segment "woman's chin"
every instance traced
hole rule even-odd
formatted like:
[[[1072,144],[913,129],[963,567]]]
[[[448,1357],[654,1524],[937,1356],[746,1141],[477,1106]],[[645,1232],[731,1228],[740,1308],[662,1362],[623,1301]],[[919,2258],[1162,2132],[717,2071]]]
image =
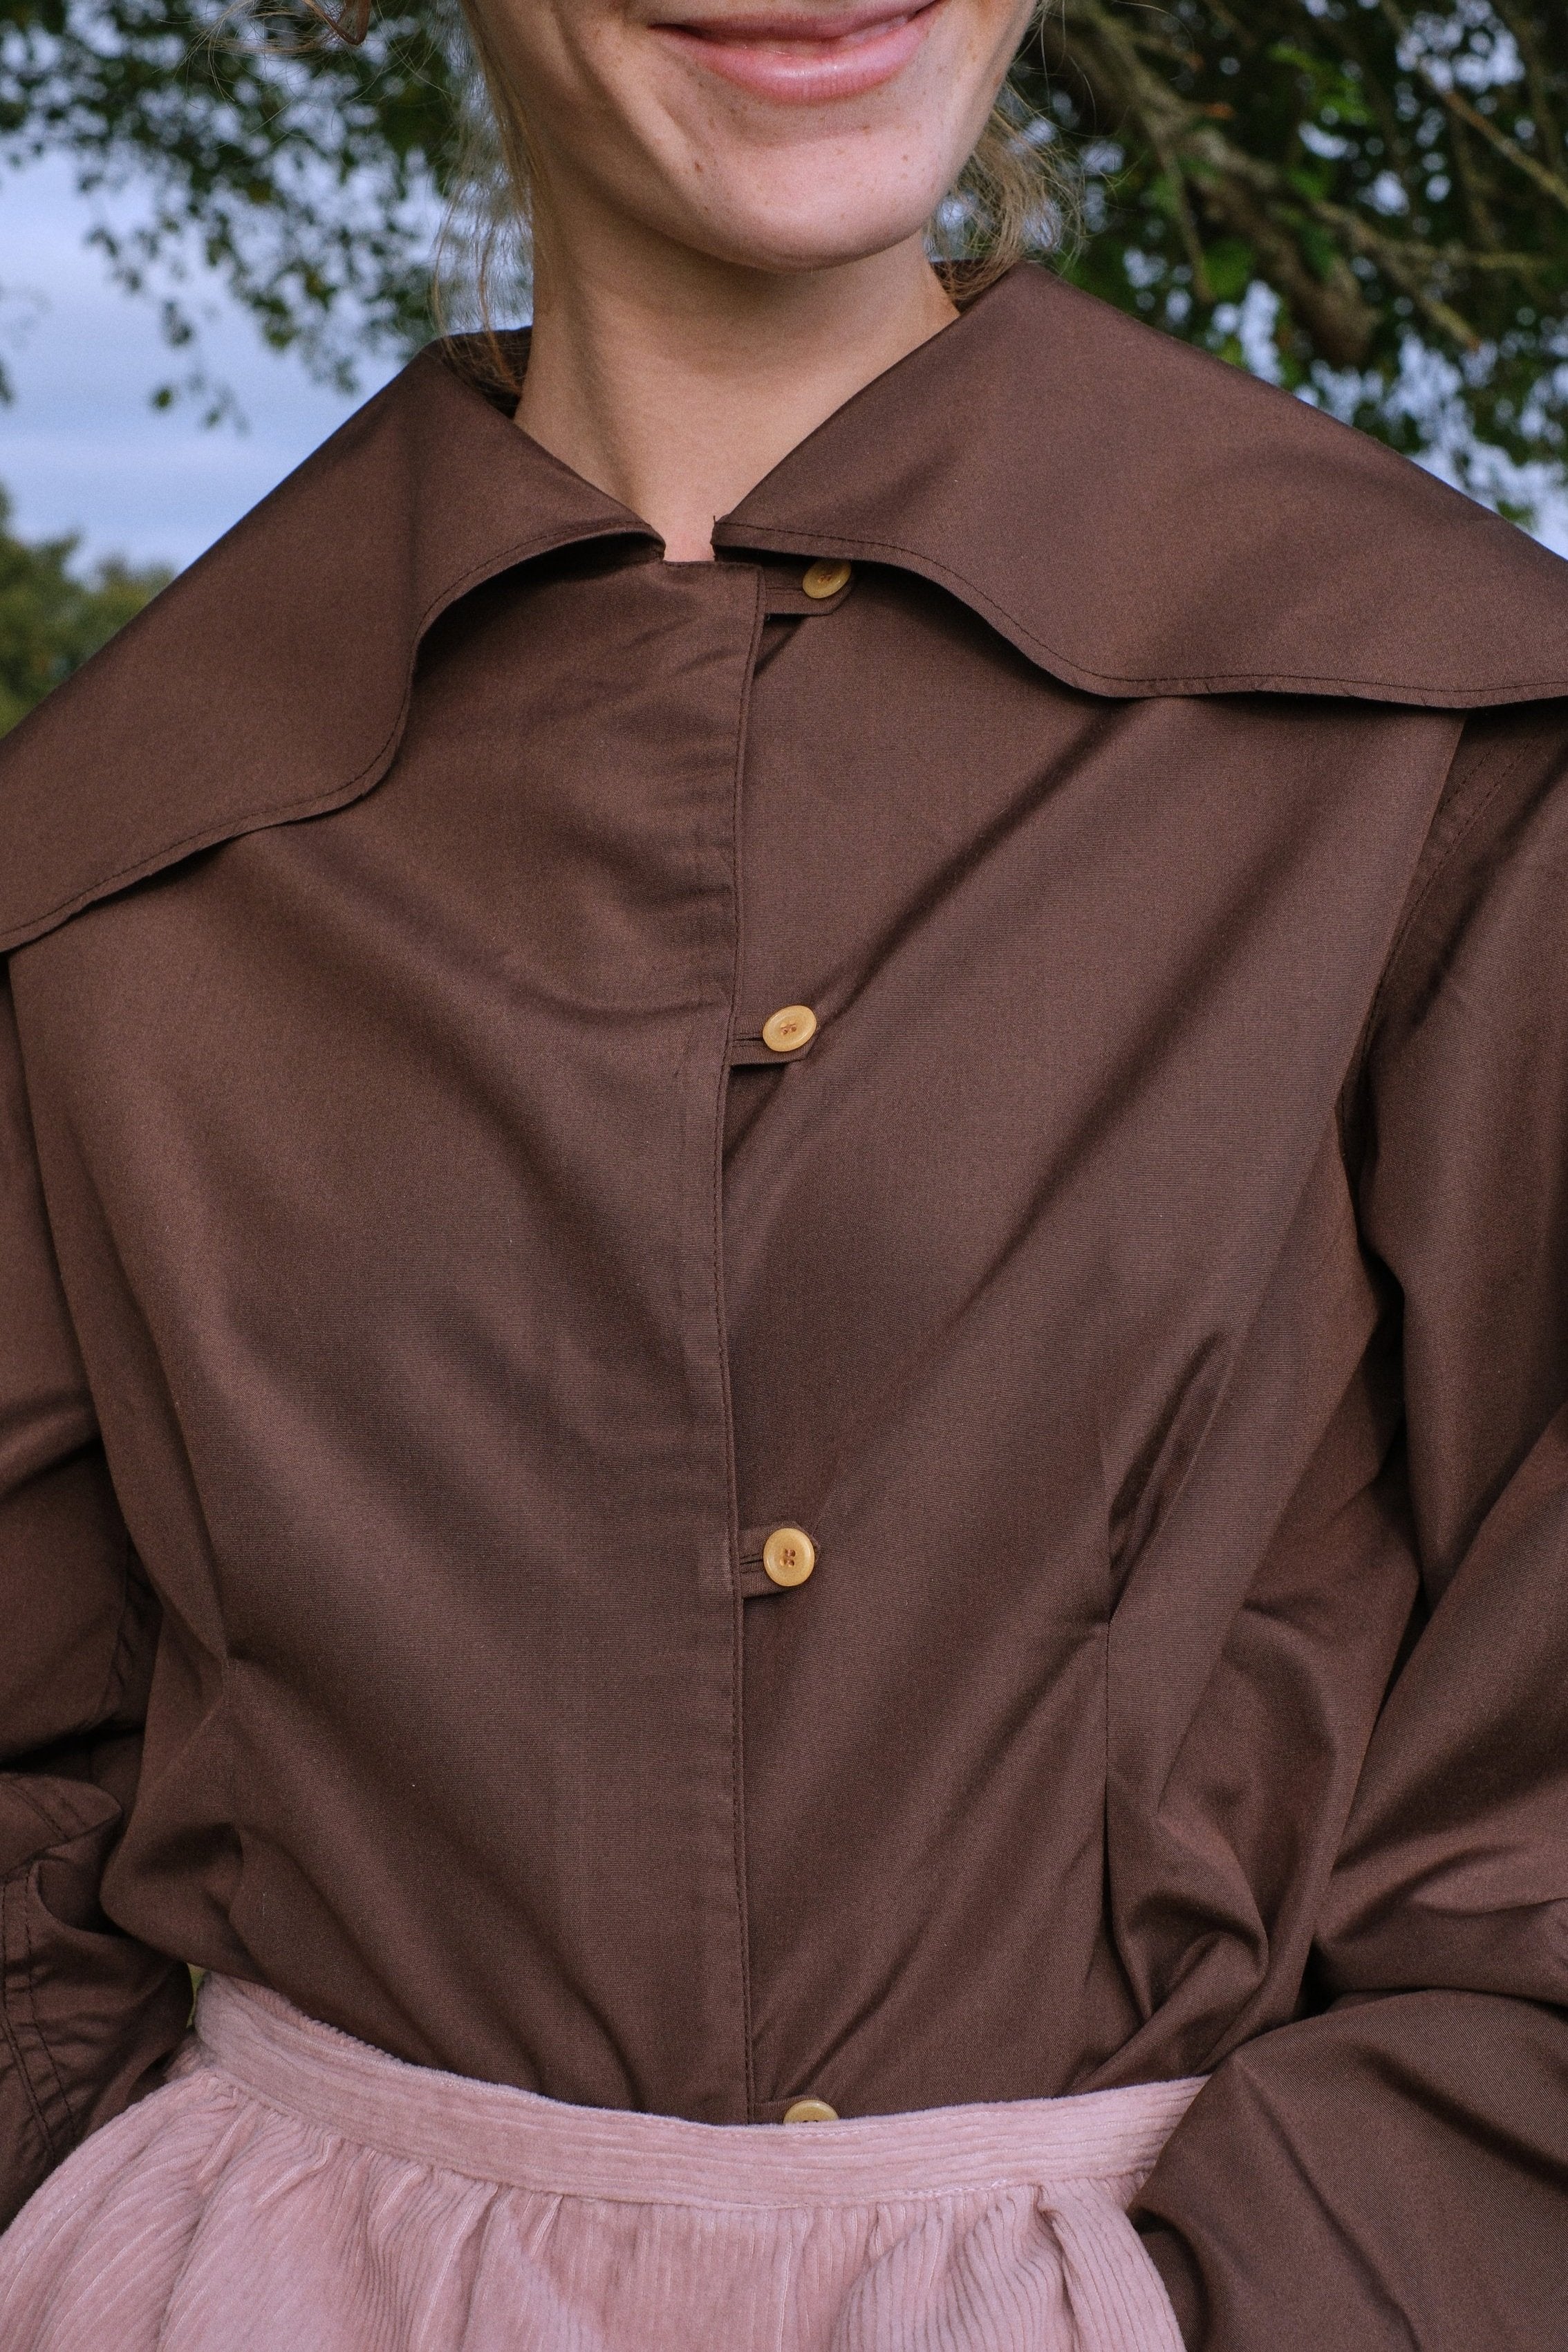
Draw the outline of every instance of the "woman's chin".
[[[780,173],[776,150],[765,159],[771,168],[736,174],[742,184],[708,184],[692,194],[691,212],[686,224],[666,223],[684,242],[722,262],[774,274],[803,274],[852,264],[894,247],[921,234],[946,187],[939,172],[914,185],[900,178],[879,193],[869,172],[844,196],[826,188],[820,170]]]
[[[691,238],[692,247],[730,266],[775,276],[804,276],[852,265],[886,251],[919,233],[923,222],[901,223],[870,242],[862,225],[854,236],[815,235],[804,230],[796,235],[781,234],[776,223],[759,227],[752,239],[736,234],[736,223],[727,222],[724,238]]]

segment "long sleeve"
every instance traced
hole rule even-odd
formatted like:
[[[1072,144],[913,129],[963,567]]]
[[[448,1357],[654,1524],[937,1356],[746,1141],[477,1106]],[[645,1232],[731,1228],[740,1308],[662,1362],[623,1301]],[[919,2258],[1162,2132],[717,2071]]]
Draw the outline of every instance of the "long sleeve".
[[[1305,2016],[1244,2046],[1219,2065],[1149,2179],[1136,2217],[1194,2352],[1548,2352],[1568,2341],[1568,727],[1562,705],[1471,720],[1372,1015],[1353,1118],[1363,1245],[1386,1271],[1401,1318],[1409,1513],[1424,1597],[1373,1735],[1319,1929]]]
[[[44,1216],[9,994],[0,986],[0,2225],[82,2137],[150,2087],[183,2029],[189,1996],[184,1969],[114,1929],[99,1906],[99,1885],[134,1789],[157,1615],[114,1499]]]

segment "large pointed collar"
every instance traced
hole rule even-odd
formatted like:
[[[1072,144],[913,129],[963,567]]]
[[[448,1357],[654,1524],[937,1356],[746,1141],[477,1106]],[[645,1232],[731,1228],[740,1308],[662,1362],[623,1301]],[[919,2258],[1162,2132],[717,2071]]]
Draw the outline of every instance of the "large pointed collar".
[[[91,902],[195,851],[244,832],[323,813],[364,793],[385,772],[402,732],[418,646],[435,619],[466,593],[510,566],[591,538],[652,532],[516,429],[508,414],[436,347],[425,352],[0,744],[0,952],[43,933]]]
[[[789,549],[901,565],[960,595],[1031,658],[1073,687],[1115,698],[1262,691],[1343,696],[1457,709],[1568,693],[1568,565],[1410,463],[1283,393],[1152,330],[1032,266],[1014,269],[953,324],[851,400],[767,477],[715,531],[721,547]]]
[[[1405,462],[1291,399],[1129,320],[1036,268],[1023,266],[829,418],[717,526],[718,548],[848,557],[916,572],[961,597],[1032,659],[1074,688],[1116,697],[1265,691],[1342,696],[1458,709],[1568,695],[1568,566]],[[0,746],[0,950],[37,937],[82,907],[221,838],[334,808],[370,789],[395,756],[422,634],[459,596],[509,567],[580,541],[655,534],[514,428],[505,402],[438,347],[420,357]]]

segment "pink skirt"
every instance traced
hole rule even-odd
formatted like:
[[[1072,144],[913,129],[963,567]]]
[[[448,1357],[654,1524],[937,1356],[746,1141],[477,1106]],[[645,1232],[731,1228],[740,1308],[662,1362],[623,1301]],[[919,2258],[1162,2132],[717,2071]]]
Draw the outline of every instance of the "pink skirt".
[[[1058,2099],[980,2104],[822,2123],[730,2126],[586,2107],[404,2063],[300,2014],[275,1993],[209,1976],[169,2083],[90,2137],[48,2180],[0,2240],[0,2343],[6,2352],[1182,2352],[1169,2301],[1124,2210],[1200,2084],[1186,2080]]]

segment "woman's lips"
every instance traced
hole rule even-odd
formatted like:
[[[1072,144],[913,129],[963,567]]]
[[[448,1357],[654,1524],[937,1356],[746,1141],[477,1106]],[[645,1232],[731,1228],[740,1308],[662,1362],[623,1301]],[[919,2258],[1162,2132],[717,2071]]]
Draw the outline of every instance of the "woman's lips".
[[[754,94],[784,102],[816,104],[859,96],[894,78],[917,52],[942,0],[915,0],[910,6],[837,10],[815,16],[798,10],[658,24],[650,27],[703,67]]]

